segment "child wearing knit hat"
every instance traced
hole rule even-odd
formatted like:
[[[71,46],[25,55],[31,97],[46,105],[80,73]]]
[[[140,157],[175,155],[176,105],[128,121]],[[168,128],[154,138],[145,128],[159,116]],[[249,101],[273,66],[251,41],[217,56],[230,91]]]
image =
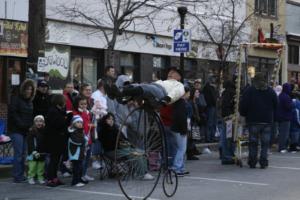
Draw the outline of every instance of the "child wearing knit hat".
[[[27,158],[28,162],[28,183],[31,184],[35,184],[35,178],[38,178],[37,179],[40,184],[44,184],[45,183],[44,179],[45,159],[45,145],[44,133],[45,121],[43,116],[41,115],[37,115],[34,119],[34,123],[32,127],[30,129],[27,138],[27,142],[28,154]]]
[[[83,127],[83,119],[78,115],[74,115],[71,122],[71,126],[68,129],[69,135],[68,146],[68,150],[69,160],[71,160],[73,168],[73,177],[71,185],[73,186],[80,187],[84,186],[84,185],[89,182],[82,180],[82,176],[83,162],[85,156],[84,154],[85,150],[85,146],[87,141],[84,134]]]

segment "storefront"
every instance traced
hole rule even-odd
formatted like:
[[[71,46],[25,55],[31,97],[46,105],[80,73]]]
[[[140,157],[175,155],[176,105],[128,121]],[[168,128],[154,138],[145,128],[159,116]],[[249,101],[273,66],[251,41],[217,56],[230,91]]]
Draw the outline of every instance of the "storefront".
[[[26,70],[27,45],[28,37],[27,27],[27,23],[18,21],[8,20],[0,20],[0,118],[6,119],[7,115],[7,105],[9,102],[11,94],[17,91],[20,85],[25,78]]]
[[[10,98],[10,94],[18,88],[21,83],[25,78],[26,67],[27,47],[28,36],[27,29],[27,23],[18,21],[6,20],[0,20],[0,103],[7,103]]]

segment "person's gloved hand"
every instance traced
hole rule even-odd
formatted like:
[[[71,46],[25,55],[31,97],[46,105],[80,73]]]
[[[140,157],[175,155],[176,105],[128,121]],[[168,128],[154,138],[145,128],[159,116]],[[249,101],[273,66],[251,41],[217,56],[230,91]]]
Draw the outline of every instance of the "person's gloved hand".
[[[171,98],[168,96],[163,97],[160,101],[160,103],[164,106],[168,105],[171,101]]]
[[[33,151],[32,154],[35,159],[41,158],[40,157],[40,153],[36,152],[38,151]]]

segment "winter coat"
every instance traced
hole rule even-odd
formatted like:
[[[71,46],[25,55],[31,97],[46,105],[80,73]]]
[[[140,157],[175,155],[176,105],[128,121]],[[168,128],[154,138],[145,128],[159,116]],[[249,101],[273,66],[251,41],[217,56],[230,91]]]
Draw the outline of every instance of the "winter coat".
[[[63,92],[64,97],[65,95],[66,105],[66,111],[72,111],[74,106],[74,99],[77,95],[76,93],[70,94],[66,92]]]
[[[37,91],[34,99],[33,100],[33,110],[34,116],[41,115],[46,116],[48,112],[48,110],[51,104],[51,96],[48,94],[44,94],[39,91]]]
[[[34,126],[30,128],[27,138],[27,151],[28,155],[27,160],[42,161],[46,160],[45,159],[46,146],[45,135],[45,129],[43,128],[38,129]],[[33,151],[40,153],[40,157],[38,159],[34,158],[34,157],[32,154]]]
[[[221,109],[222,113],[222,117],[226,117],[232,115],[234,112],[234,107],[235,103],[234,101],[235,91],[235,87],[233,83],[229,82],[225,82],[224,85],[225,90],[223,91],[222,96],[222,105]]]
[[[101,127],[99,136],[99,140],[102,145],[105,152],[114,151],[116,146],[117,139],[119,131],[119,130],[116,125],[110,126],[102,121],[101,121],[99,126]]]
[[[167,96],[171,98],[171,103],[173,103],[177,101],[179,99],[185,94],[184,85],[180,82],[174,79],[170,79],[166,80],[163,80],[165,81],[159,80],[155,82],[154,83],[159,85],[163,87],[165,90],[167,94]]]
[[[181,98],[173,104],[172,105],[173,112],[172,117],[172,124],[170,128],[171,130],[172,131],[185,135],[187,134],[187,122],[188,112],[186,108],[186,102],[185,100]]]
[[[205,112],[201,111],[200,112],[199,105],[197,103],[197,98],[196,101],[194,101],[192,100],[189,101],[189,103],[192,107],[192,116],[191,120],[192,126],[200,126],[205,124],[206,122],[206,117]]]
[[[91,135],[92,131],[89,125],[90,124],[92,123],[92,117],[90,112],[88,111],[82,111],[84,112],[77,111],[73,111],[73,116],[77,115],[81,116],[81,117],[83,120],[83,130],[85,135],[88,139],[88,144],[92,144],[92,140]]]
[[[203,91],[203,95],[204,95],[207,106],[208,107],[214,107],[216,106],[217,98],[217,92],[215,88],[216,87],[214,87],[208,83],[204,86]]]
[[[86,140],[83,131],[83,129],[75,129],[69,128],[68,131],[69,135],[68,144],[68,152],[69,160],[83,160],[84,158],[85,148]]]
[[[20,94],[11,96],[11,100],[9,105],[8,108],[8,128],[9,132],[14,133],[19,133],[25,135],[28,133],[30,127],[32,126],[33,122],[33,105],[32,101],[34,97],[35,93],[35,84],[33,80],[27,79],[22,84],[20,88]],[[27,99],[25,97],[25,89],[30,86],[33,88],[33,93],[31,97]]]
[[[264,123],[269,124],[273,123],[276,109],[277,105],[277,96],[275,92],[274,92],[272,88],[268,87],[265,89],[258,89],[253,86],[250,86],[244,91],[240,101],[239,110],[241,115],[246,117],[246,123],[249,124],[255,124]]]
[[[291,90],[291,86],[289,83],[285,83],[284,85],[283,83],[283,89],[278,98],[279,101],[277,110],[276,114],[276,118],[278,122],[287,121],[291,121],[292,119],[292,100],[290,96]]]
[[[67,135],[67,129],[69,125],[72,118],[72,113],[71,113],[67,115],[65,109],[60,109],[55,106],[51,106],[49,109],[46,119],[46,134],[45,132],[47,143],[47,151],[50,153],[62,153],[66,147],[67,143],[68,136]]]

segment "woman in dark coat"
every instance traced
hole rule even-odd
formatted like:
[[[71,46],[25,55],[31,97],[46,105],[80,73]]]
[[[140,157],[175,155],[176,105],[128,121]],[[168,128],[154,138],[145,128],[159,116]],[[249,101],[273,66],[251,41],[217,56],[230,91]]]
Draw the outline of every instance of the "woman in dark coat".
[[[63,184],[57,177],[57,172],[60,159],[65,150],[67,146],[67,128],[72,118],[72,113],[67,115],[65,108],[65,99],[63,95],[58,94],[53,96],[52,101],[52,105],[49,110],[46,119],[46,132],[47,150],[50,155],[50,160],[47,173],[48,179],[47,185],[53,187]]]
[[[28,79],[23,82],[21,86],[19,95],[15,95],[11,96],[11,101],[9,106],[8,117],[8,127],[12,141],[14,152],[13,170],[13,174],[14,182],[18,183],[23,182],[27,179],[24,177],[25,161],[26,151],[27,147],[26,143],[26,136],[33,122],[33,106],[32,101],[34,97],[36,88],[35,84],[33,80]]]

